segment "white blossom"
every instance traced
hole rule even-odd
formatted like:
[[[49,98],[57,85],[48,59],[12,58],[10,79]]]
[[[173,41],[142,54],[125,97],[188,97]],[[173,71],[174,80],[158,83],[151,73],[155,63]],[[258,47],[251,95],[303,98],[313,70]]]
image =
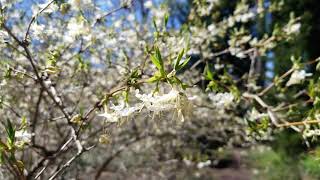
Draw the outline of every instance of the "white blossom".
[[[104,113],[100,114],[97,115],[105,118],[106,118],[106,122],[111,123],[117,123],[120,119],[120,118],[116,113],[105,111]]]
[[[233,47],[229,47],[229,51],[231,55],[235,56],[241,59],[248,57],[247,56],[242,50],[241,48]]]
[[[141,100],[146,108],[151,111],[155,112],[159,112],[173,109],[176,107],[176,103],[177,99],[179,96],[179,91],[175,90],[177,89],[172,89],[168,94],[160,95],[147,94],[139,94],[139,91],[136,91],[136,97]]]
[[[310,130],[311,129],[307,129],[303,132],[303,136],[305,137],[320,136],[320,129]]]
[[[115,110],[113,111],[121,117],[127,117],[131,115],[138,110],[140,110],[141,109],[139,105],[132,107],[128,107],[130,106],[122,101],[119,105],[116,106],[114,105],[111,106],[110,109]]]
[[[142,101],[143,107],[146,107],[146,109],[152,112],[157,113],[164,111],[174,110],[177,116],[176,118],[182,122],[185,120],[185,116],[189,113],[191,113],[191,104],[188,98],[181,92],[174,88],[169,92],[169,93],[161,95],[145,94],[139,94],[139,92],[137,89],[136,93],[136,97]]]
[[[141,109],[143,107],[139,104],[135,105],[137,106],[131,107],[127,104],[122,101],[119,105],[112,105],[109,110],[105,108],[105,112],[101,114],[97,115],[103,117],[107,118],[106,119],[106,122],[113,123],[119,122],[121,119],[126,117],[127,118],[131,116],[137,111]],[[111,110],[113,111],[110,111]]]
[[[89,35],[89,30],[87,26],[85,26],[85,23],[83,19],[79,18],[78,19],[74,17],[69,20],[69,22],[67,26],[67,30],[68,30],[65,36],[65,40],[68,42],[73,42],[73,41],[77,36],[82,35],[84,34]]]
[[[203,168],[211,165],[211,160],[206,160],[208,161],[200,162],[198,163],[197,166],[198,169],[202,169]]]
[[[286,32],[286,33],[290,35],[290,34],[294,34],[299,33],[301,27],[301,23],[297,23],[289,25],[283,30]]]
[[[15,134],[16,144],[20,146],[21,145],[25,144],[26,143],[30,143],[31,141],[31,137],[32,139],[33,134],[30,133],[25,130],[18,130],[20,131],[16,131]]]
[[[306,73],[306,71],[304,70],[295,70],[292,74],[289,80],[286,85],[286,86],[290,86],[295,84],[299,84],[303,82],[304,81],[306,77],[312,76],[312,73]]]

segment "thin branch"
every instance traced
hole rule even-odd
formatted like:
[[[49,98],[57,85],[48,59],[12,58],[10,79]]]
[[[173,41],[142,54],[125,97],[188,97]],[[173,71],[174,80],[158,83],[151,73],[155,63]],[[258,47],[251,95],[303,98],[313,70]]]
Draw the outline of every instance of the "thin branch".
[[[258,94],[258,96],[262,96],[266,94],[273,86],[274,88],[275,82],[273,82],[270,84],[263,90]],[[282,75],[279,78],[279,80],[283,79],[291,74],[291,73],[296,69],[292,68],[290,69]],[[320,57],[319,57],[315,59],[307,62],[303,64],[307,65],[310,65],[315,63],[319,61],[320,59]]]
[[[270,84],[263,90],[258,94],[258,96],[262,96],[266,94],[275,84],[275,82],[273,82]],[[283,79],[291,74],[294,70],[294,68],[292,68],[287,71],[287,72],[280,76],[279,80]]]
[[[308,121],[293,122],[289,122],[282,124],[277,125],[280,127],[285,127],[296,126],[310,124],[316,124],[320,123],[320,120],[306,120]]]
[[[70,166],[73,162],[74,161],[82,155],[83,153],[88,151],[94,148],[96,146],[92,146],[88,148],[84,148],[74,156],[71,158],[60,168],[49,178],[49,180],[53,180],[54,179],[61,173]]]
[[[40,108],[40,106],[43,96],[43,89],[41,88],[38,98],[36,105],[34,114],[32,122],[32,128],[31,132],[34,133],[35,133],[38,120]],[[35,142],[35,136],[32,136],[32,140],[31,138],[33,145]]]
[[[34,15],[33,16],[28,25],[28,27],[24,37],[24,42],[27,42],[27,39],[30,32],[31,27],[34,21],[36,20],[37,16],[47,9],[55,0],[51,0],[47,2],[47,4]]]
[[[134,0],[131,0],[133,1],[129,4],[124,4],[114,9],[113,9],[110,11],[96,18],[94,22],[91,26],[93,27],[98,23],[102,21],[102,20],[108,16],[109,16],[123,9],[127,9],[131,7],[129,6],[132,6],[134,2]]]
[[[275,113],[272,109],[275,109],[265,103],[259,96],[254,94],[244,93],[243,96],[244,97],[251,99],[253,99],[257,102],[264,108],[266,109],[269,117],[273,125],[277,126],[275,127],[280,127],[279,124],[278,119]],[[301,130],[293,125],[290,125],[290,127],[294,130],[298,132],[301,132]],[[282,119],[279,120],[283,122],[285,123],[289,123],[288,122]]]

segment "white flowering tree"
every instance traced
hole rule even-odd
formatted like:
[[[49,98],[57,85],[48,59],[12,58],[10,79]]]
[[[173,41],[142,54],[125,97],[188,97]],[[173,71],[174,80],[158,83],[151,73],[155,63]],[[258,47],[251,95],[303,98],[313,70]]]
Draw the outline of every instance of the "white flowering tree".
[[[272,140],[272,133],[280,131],[285,128],[291,128],[301,134],[308,145],[310,137],[320,135],[317,125],[319,121],[319,97],[318,82],[306,67],[317,63],[317,59],[309,61],[292,56],[292,67],[268,80],[264,73],[265,57],[284,43],[294,43],[299,34],[302,25],[298,16],[288,15],[288,22],[271,27],[270,32],[253,28],[266,19],[270,13],[280,11],[283,4],[275,2],[268,6],[265,1],[243,1],[229,2],[221,0],[197,0],[186,2],[189,9],[186,22],[179,22],[171,17],[172,7],[157,1],[128,0],[118,1],[86,0],[59,0],[39,1],[17,0],[0,0],[0,93],[1,139],[0,143],[2,178],[27,179],[53,179],[61,177],[72,178],[99,178],[116,157],[122,157],[125,166],[138,166],[143,160],[130,160],[130,156],[138,155],[157,157],[150,160],[150,164],[166,159],[172,158],[196,161],[194,139],[201,141],[202,137],[220,147],[249,146],[260,140]],[[208,166],[211,162],[207,161],[198,166]],[[230,5],[227,13],[222,13]],[[201,151],[210,149],[206,146]],[[170,151],[169,155],[161,153]],[[298,115],[295,112],[306,112]]]

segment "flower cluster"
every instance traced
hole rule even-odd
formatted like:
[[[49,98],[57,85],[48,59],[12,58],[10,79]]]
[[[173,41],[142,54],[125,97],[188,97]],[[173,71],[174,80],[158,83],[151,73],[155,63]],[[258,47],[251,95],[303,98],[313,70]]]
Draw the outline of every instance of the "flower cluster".
[[[152,94],[140,94],[138,89],[135,95],[137,99],[142,102],[135,104],[135,106],[130,106],[122,100],[118,106],[113,105],[110,107],[105,107],[105,112],[98,115],[105,118],[106,118],[106,122],[111,123],[118,123],[121,119],[125,118],[127,119],[133,116],[137,112],[141,111],[144,107],[148,111],[158,115],[161,112],[169,111],[174,110],[177,114],[179,120],[183,122],[185,119],[185,115],[189,113],[190,111],[191,104],[188,99],[186,95],[182,92],[178,91],[177,89],[173,88],[169,93],[161,95],[157,94],[150,93]]]

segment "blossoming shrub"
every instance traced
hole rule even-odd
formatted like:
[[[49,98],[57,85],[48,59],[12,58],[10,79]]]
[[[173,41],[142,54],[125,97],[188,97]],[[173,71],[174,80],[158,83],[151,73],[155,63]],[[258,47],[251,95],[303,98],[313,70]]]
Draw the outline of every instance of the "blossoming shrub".
[[[317,136],[319,93],[317,79],[312,80],[313,74],[307,72],[306,65],[316,64],[318,60],[304,62],[301,58],[291,57],[292,67],[283,74],[277,76],[267,85],[258,82],[265,78],[262,69],[264,60],[268,54],[280,46],[282,42],[291,43],[299,36],[301,25],[299,18],[291,15],[287,23],[272,27],[271,33],[260,32],[256,35],[257,29],[251,28],[269,14],[280,9],[282,3],[274,2],[268,8],[263,1],[242,1],[236,2],[195,0],[191,2],[187,21],[178,28],[170,28],[170,7],[150,1],[125,0],[114,3],[110,1],[72,0],[68,1],[54,0],[39,3],[35,2],[11,0],[13,1],[0,1],[0,69],[0,110],[2,126],[0,146],[3,177],[12,177],[16,179],[28,179],[37,178],[52,179],[62,176],[68,178],[81,177],[98,179],[108,167],[115,168],[119,167],[130,172],[147,162],[154,168],[164,167],[172,159],[182,161],[187,164],[198,163],[198,168],[216,165],[215,154],[225,148],[238,147],[248,147],[257,142],[274,140],[272,134],[288,127],[300,133],[308,146],[310,138]],[[229,13],[223,13],[224,8],[230,8]],[[310,97],[306,105],[304,95]],[[118,157],[122,157],[120,161],[112,161]]]

